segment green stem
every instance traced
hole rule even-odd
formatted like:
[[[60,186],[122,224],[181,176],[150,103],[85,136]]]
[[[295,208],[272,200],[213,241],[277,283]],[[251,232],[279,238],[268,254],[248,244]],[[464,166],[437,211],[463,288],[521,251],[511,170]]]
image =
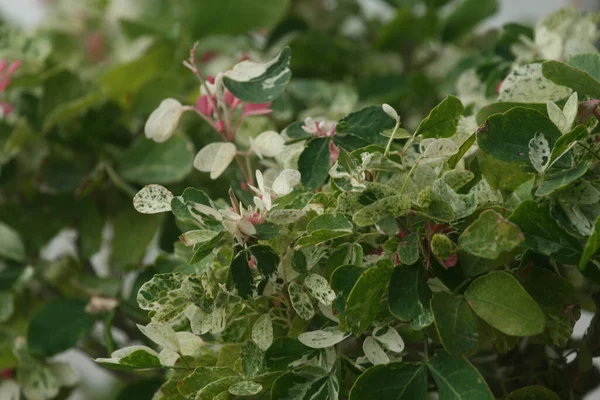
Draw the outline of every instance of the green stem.
[[[410,178],[410,177],[419,163],[420,159],[416,161],[409,171],[404,181],[400,191],[400,194],[404,194],[403,193]]]
[[[109,163],[104,163],[104,167],[109,177],[115,186],[120,189],[131,198],[135,196],[137,192],[120,177],[112,167]]]
[[[112,309],[104,320],[104,336],[109,356],[115,351],[115,344],[114,339],[112,333],[112,324],[116,314],[116,309]]]
[[[389,139],[386,147],[384,153],[384,158],[388,154],[391,147],[391,145],[394,139],[394,136],[397,130],[400,125],[400,121],[398,120],[397,119],[395,126]]]

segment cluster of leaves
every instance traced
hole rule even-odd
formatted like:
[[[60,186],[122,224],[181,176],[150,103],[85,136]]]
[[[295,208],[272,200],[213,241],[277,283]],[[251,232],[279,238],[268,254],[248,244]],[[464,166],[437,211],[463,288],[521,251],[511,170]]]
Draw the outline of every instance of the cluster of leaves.
[[[376,20],[358,12],[355,1],[342,1],[331,11],[325,2],[262,0],[259,7],[242,0],[166,2],[147,0],[138,20],[120,19],[119,35],[113,33],[102,2],[90,2],[84,25],[27,37],[8,27],[2,38],[7,44],[4,56],[24,61],[8,92],[15,110],[1,122],[0,299],[0,394],[43,400],[67,395],[78,379],[70,367],[47,359],[78,344],[100,363],[126,377],[154,377],[123,390],[120,399],[138,391],[155,399],[368,399],[425,399],[430,391],[441,398],[575,398],[589,392],[599,379],[590,359],[600,355],[597,317],[583,341],[569,338],[582,308],[594,309],[590,294],[600,282],[600,134],[597,127],[600,90],[600,57],[592,44],[598,37],[593,16],[562,9],[531,28],[513,24],[477,38],[469,32],[496,9],[496,1],[462,0],[440,10],[449,1],[400,2],[391,19]],[[69,254],[55,256],[46,243],[65,227],[78,236]],[[150,267],[143,259],[153,238],[162,251]],[[273,28],[262,38],[206,35],[237,35],[259,27]],[[92,333],[95,323],[103,322],[103,336]],[[112,338],[117,329],[126,335],[125,341]],[[125,276],[134,277],[133,285],[122,284]],[[440,93],[455,93],[438,103]],[[231,12],[224,24],[220,12]]]

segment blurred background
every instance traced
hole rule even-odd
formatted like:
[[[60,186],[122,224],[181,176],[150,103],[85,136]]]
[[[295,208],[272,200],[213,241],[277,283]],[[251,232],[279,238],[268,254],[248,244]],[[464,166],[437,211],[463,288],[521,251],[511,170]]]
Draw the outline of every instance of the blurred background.
[[[508,22],[519,22],[525,24],[532,24],[548,14],[562,7],[571,6],[581,10],[600,10],[600,0],[501,0],[498,12],[478,27],[482,31],[491,28],[497,28]],[[83,383],[70,395],[69,400],[106,399],[114,398],[120,384],[108,373],[89,360],[88,354],[72,350],[55,357],[74,363]],[[53,12],[54,0],[0,0],[0,15],[6,20],[21,26],[26,30],[33,31],[49,14]],[[98,1],[98,3],[108,7],[109,18],[115,21],[122,19],[136,19],[141,13],[160,14],[160,9],[154,10],[142,9],[158,2],[137,0]],[[378,20],[384,23],[394,18],[394,10],[392,4],[401,5],[404,0],[357,0],[361,12],[367,21]],[[59,233],[44,250],[44,256],[49,260],[55,259],[66,252],[72,251],[73,232],[66,230]],[[591,314],[585,311],[575,327],[574,337],[582,336],[589,323]],[[350,37],[356,30],[365,29],[360,24],[356,25],[356,19],[348,18],[344,23],[344,29]],[[71,0],[71,17],[76,18],[79,1]],[[332,10],[336,5],[336,0],[322,0],[320,1]],[[146,252],[144,260],[152,260],[156,255],[156,249]],[[297,69],[310,75],[309,70],[315,65],[307,65],[304,70],[301,65],[295,65]],[[600,399],[600,390],[588,395],[589,400]],[[94,50],[94,36],[89,36],[88,49]],[[103,254],[98,254],[96,259],[101,268]],[[60,24],[60,13],[52,23],[56,26]],[[76,25],[72,20],[65,20],[65,26]],[[126,53],[119,60],[126,60],[130,57]],[[61,1],[64,6],[69,1]],[[406,3],[417,3],[407,0]],[[133,51],[130,46],[127,51]],[[318,70],[314,74],[321,74]],[[339,0],[345,3],[349,1]]]

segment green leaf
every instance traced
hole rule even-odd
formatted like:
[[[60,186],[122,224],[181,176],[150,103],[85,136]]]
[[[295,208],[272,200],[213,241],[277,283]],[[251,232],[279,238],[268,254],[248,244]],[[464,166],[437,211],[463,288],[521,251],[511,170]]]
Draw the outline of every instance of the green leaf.
[[[594,229],[586,244],[581,258],[578,264],[579,268],[583,275],[587,277],[596,283],[600,285],[600,270],[597,264],[591,263],[591,261],[594,256],[600,249],[600,217],[595,222]]]
[[[326,371],[318,367],[312,366],[304,366],[300,368],[282,375],[275,382],[271,390],[271,400],[295,400],[300,399],[327,400],[331,399],[329,391],[329,384],[330,378]]]
[[[0,291],[0,323],[4,323],[8,321],[13,314],[15,309],[14,305],[15,299],[13,293],[8,291]]]
[[[418,245],[419,241],[419,237],[417,233],[413,233],[406,236],[400,243],[398,247],[398,254],[401,262],[406,265],[411,265],[416,263],[419,259],[420,254]]]
[[[371,398],[379,400],[425,400],[427,396],[427,373],[423,364],[411,363],[393,363],[385,365],[379,365],[369,368],[357,378],[350,392],[349,400],[361,400]]]
[[[301,174],[301,182],[306,189],[312,190],[317,188],[323,184],[329,175],[330,163],[330,151],[329,146],[330,142],[330,138],[324,137],[310,139],[302,152],[298,161],[298,169]]]
[[[224,230],[216,235],[211,239],[199,245],[190,261],[189,260],[189,265],[193,265],[203,260],[213,252],[217,246],[221,241],[225,235]]]
[[[111,358],[97,358],[95,361],[101,365],[111,369],[123,370],[152,369],[161,368],[162,366],[158,353],[148,347],[142,346],[130,346],[116,351],[111,354]]]
[[[410,199],[408,195],[394,195],[378,200],[373,203],[363,207],[360,211],[356,212],[353,216],[353,222],[360,227],[367,227],[375,224],[387,216],[398,217],[406,214],[410,210],[411,204]]]
[[[536,252],[556,259],[557,261],[569,264],[576,264],[579,260],[581,249],[577,241],[563,230],[550,215],[550,211],[547,204],[537,204],[532,200],[526,200],[520,204],[509,218],[509,220],[519,226],[525,237],[524,246]]]
[[[314,246],[340,237],[351,235],[354,232],[345,230],[334,230],[323,229],[319,230],[312,231],[308,236],[301,237],[296,243],[296,247],[297,249]]]
[[[600,73],[599,75],[600,56],[597,54],[580,54],[573,57],[566,63],[553,60],[542,63],[542,71],[545,77],[557,84],[571,88],[580,94],[588,95],[594,98],[600,98]]]
[[[421,135],[425,138],[447,138],[453,136],[456,132],[460,118],[464,111],[464,107],[460,99],[449,95],[431,111],[429,115],[420,123],[414,135]]]
[[[202,204],[210,207],[212,206],[210,198],[204,191],[190,187],[185,189],[181,196],[174,197],[171,201],[171,209],[174,216],[183,221],[196,221],[196,220],[188,208],[196,204]]]
[[[331,288],[333,289],[336,294],[336,298],[333,303],[333,309],[338,311],[337,315],[341,322],[345,320],[345,313],[346,303],[349,296],[356,283],[361,276],[365,269],[355,265],[342,265],[333,271],[330,281]]]
[[[465,293],[466,300],[478,316],[495,328],[508,335],[515,336],[532,336],[543,332],[545,325],[545,317],[539,306],[523,288],[519,282],[510,274],[503,272],[492,272],[478,278],[470,284]]]
[[[193,395],[210,384],[224,378],[235,376],[235,372],[231,368],[217,367],[209,367],[199,366],[192,373],[177,382],[177,387],[180,393],[184,396],[189,396]]]
[[[390,312],[396,317],[405,321],[413,321],[413,326],[421,328],[430,325],[433,321],[433,317],[430,307],[430,301],[432,293],[426,281],[423,264],[418,263],[410,266],[398,266],[394,268],[389,287],[388,298]]]
[[[352,223],[342,214],[333,214],[325,213],[319,215],[313,219],[309,222],[306,228],[307,232],[313,232],[317,230],[336,230],[351,231],[353,227]]]
[[[175,135],[163,143],[159,143],[143,138],[136,140],[130,148],[122,155],[122,159],[118,169],[119,174],[126,180],[140,184],[167,184],[181,181],[184,178],[192,171],[194,152],[193,144],[183,135]]]
[[[497,0],[463,0],[452,12],[446,19],[441,33],[443,42],[449,42],[457,39],[471,31],[481,22],[497,12],[498,6]]]
[[[439,395],[439,400],[469,400],[473,399],[482,400],[494,400],[495,398],[489,388],[484,379],[479,372],[470,362],[463,358],[454,358],[443,351],[438,351],[427,365],[438,387]]]
[[[141,214],[132,209],[126,209],[116,215],[113,222],[114,234],[111,241],[112,249],[111,257],[117,267],[126,267],[140,262],[159,227],[162,221],[161,215],[147,215]]]
[[[361,148],[374,144],[385,146],[387,142],[387,138],[379,134],[385,130],[392,129],[395,125],[395,121],[388,116],[380,106],[370,106],[356,112],[352,113],[340,120],[336,126],[336,134],[334,137],[334,143],[349,152]]]
[[[297,340],[287,337],[278,337],[265,353],[265,359],[266,365],[269,370],[287,370],[292,367],[302,364],[316,356],[318,354],[318,350],[306,346]]]
[[[25,250],[24,245],[17,231],[11,228],[11,227],[0,221],[0,257],[1,257],[16,261],[23,261],[25,257]]]
[[[27,342],[31,353],[44,357],[48,357],[69,349],[77,345],[80,340],[88,335],[91,331],[95,322],[95,317],[86,312],[86,302],[79,299],[66,299],[46,304],[35,313],[30,322],[27,337]]]
[[[487,119],[491,116],[495,114],[501,114],[506,112],[512,109],[517,107],[522,108],[528,108],[536,110],[544,114],[548,111],[545,103],[531,103],[509,102],[498,102],[489,104],[483,107],[477,112],[476,117],[476,123],[480,125],[484,124]]]
[[[542,386],[536,385],[524,387],[510,393],[506,398],[506,400],[560,400],[560,398],[557,394],[550,390]]]
[[[291,71],[289,67],[291,56],[291,51],[289,47],[285,47],[274,59],[264,64],[258,64],[248,61],[244,61],[234,67],[232,71],[226,72],[223,81],[224,86],[235,96],[244,101],[252,103],[264,103],[271,102],[279,97],[285,89],[291,77]]]
[[[255,225],[256,231],[257,231],[256,238],[260,240],[266,240],[271,239],[276,237],[280,235],[280,230],[278,226],[271,222],[265,222],[260,224]]]
[[[374,320],[389,283],[393,268],[390,261],[386,260],[381,260],[374,265],[363,272],[352,289],[347,299],[345,307],[345,316],[348,327],[358,336],[367,329]]]
[[[549,165],[552,165],[556,160],[560,158],[577,142],[586,138],[589,134],[589,133],[586,127],[582,125],[577,126],[571,131],[561,136],[556,142],[552,150],[549,162]],[[566,164],[570,165],[570,160],[568,160]]]
[[[230,267],[230,273],[238,295],[245,299],[247,299],[251,297],[255,288],[253,275],[249,265],[249,259],[250,257],[247,250],[245,250],[238,253],[232,261]]]
[[[592,161],[583,161],[575,167],[571,169],[561,171],[552,175],[547,175],[536,191],[536,196],[546,196],[554,192],[567,186],[582,176],[588,171],[592,164]]]
[[[508,221],[498,213],[492,210],[487,210],[480,214],[478,219],[465,229],[459,238],[459,247],[463,250],[478,257],[488,259],[498,259],[502,253],[513,251],[525,238],[517,225]]]
[[[536,133],[543,133],[552,148],[561,133],[548,117],[533,109],[517,107],[502,114],[497,114],[490,116],[486,123],[477,132],[477,141],[482,151],[497,159],[511,163],[529,164],[529,143]]]
[[[475,353],[478,347],[479,332],[477,318],[465,300],[463,296],[455,296],[449,293],[443,292],[439,292],[434,294],[431,300],[431,308],[435,322],[438,334],[443,345],[447,352],[454,357],[459,357],[469,355]]]

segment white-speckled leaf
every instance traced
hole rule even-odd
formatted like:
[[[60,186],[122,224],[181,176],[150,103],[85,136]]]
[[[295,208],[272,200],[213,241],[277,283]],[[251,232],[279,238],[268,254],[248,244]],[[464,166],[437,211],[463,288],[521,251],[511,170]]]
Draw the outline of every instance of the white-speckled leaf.
[[[266,351],[271,345],[273,341],[273,327],[271,319],[268,313],[265,313],[257,320],[253,326],[252,331],[252,339],[258,346],[261,350]]]
[[[316,274],[311,274],[305,279],[304,284],[309,294],[321,303],[328,306],[332,304],[336,297],[336,295],[329,285],[327,281],[323,276]]]
[[[501,86],[498,101],[505,102],[544,103],[549,100],[553,101],[561,99],[570,95],[572,91],[569,88],[555,84],[543,76],[542,72],[541,63],[534,63],[521,66],[516,68],[506,77]]]
[[[278,225],[285,225],[296,222],[305,215],[306,215],[306,211],[301,210],[285,209],[280,210],[272,210],[269,214],[268,219],[269,221]]]
[[[374,329],[373,333],[373,337],[388,350],[396,353],[400,353],[404,350],[405,344],[402,338],[399,334],[393,327],[388,326],[386,327],[379,327]]]
[[[349,336],[351,334],[342,332],[336,327],[328,327],[321,330],[312,331],[303,333],[298,336],[298,340],[303,344],[308,347],[321,349],[333,346],[339,343]]]
[[[370,362],[374,365],[378,365],[389,364],[390,360],[386,353],[375,339],[371,335],[364,340],[363,345],[363,350],[366,356]]]
[[[173,194],[167,189],[160,185],[153,184],[151,185],[147,185],[136,194],[133,199],[133,203],[134,207],[138,212],[146,214],[153,214],[171,211],[171,201],[173,198]]]
[[[186,246],[193,246],[197,244],[206,242],[212,239],[219,234],[218,232],[207,230],[194,230],[183,233],[179,238]]]
[[[252,396],[257,394],[261,392],[263,388],[261,384],[251,381],[241,381],[229,387],[228,392],[235,396]]]
[[[545,137],[543,133],[536,133],[529,143],[529,157],[532,164],[534,168],[538,173],[542,174],[544,173],[550,159],[551,151],[548,140]]]
[[[600,191],[590,183],[587,181],[578,181],[557,193],[560,200],[573,204],[588,205],[600,203]]]
[[[288,286],[288,292],[290,296],[291,302],[294,309],[300,318],[307,321],[311,319],[314,315],[315,311],[310,298],[304,291],[302,286],[295,282],[291,282]]]
[[[429,158],[445,158],[449,157],[453,155],[457,152],[459,148],[457,144],[453,140],[446,138],[441,138],[435,140],[425,148],[424,157]]]

